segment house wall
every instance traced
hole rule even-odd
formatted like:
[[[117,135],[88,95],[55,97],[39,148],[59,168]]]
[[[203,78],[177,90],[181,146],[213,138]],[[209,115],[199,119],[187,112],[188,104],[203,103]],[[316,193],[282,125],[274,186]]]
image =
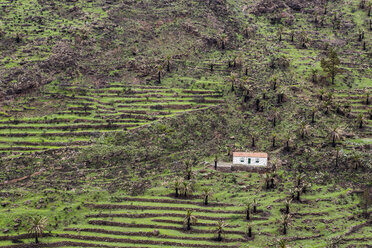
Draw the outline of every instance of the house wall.
[[[248,157],[233,157],[233,164],[249,165],[252,166],[267,166],[267,158],[263,158]],[[251,159],[251,163],[250,164],[248,163],[249,159],[249,158]],[[258,161],[260,162],[256,163],[256,159],[260,160]],[[242,158],[245,161],[241,162]]]

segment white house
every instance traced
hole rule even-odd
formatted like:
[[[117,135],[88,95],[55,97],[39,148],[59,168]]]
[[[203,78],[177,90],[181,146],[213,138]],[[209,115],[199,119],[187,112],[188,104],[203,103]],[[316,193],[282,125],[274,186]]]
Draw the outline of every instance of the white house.
[[[240,165],[259,166],[267,166],[268,158],[268,154],[266,153],[246,152],[234,152],[233,155],[233,164]]]

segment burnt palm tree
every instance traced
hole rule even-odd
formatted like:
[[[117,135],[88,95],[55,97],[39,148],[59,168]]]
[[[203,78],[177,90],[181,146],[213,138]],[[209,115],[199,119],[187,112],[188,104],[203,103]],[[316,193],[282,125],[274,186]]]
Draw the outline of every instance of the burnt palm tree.
[[[290,205],[292,201],[292,199],[286,199],[285,204],[285,214],[289,214],[290,212]]]
[[[174,181],[173,185],[175,192],[175,197],[179,197],[179,192],[182,185],[182,180],[179,178],[178,178]]]
[[[352,155],[352,163],[354,166],[354,170],[358,170],[358,168],[360,168],[362,164],[361,159],[361,158],[360,154],[355,151],[354,151]]]
[[[336,151],[335,162],[335,167],[338,167],[339,154],[341,149],[340,147],[336,147]]]
[[[252,224],[250,223],[247,224],[247,229],[246,233],[248,238],[251,238],[252,236]]]
[[[292,137],[290,133],[289,133],[287,134],[286,135],[286,151],[289,152],[290,150],[290,142],[292,141]]]
[[[252,203],[251,202],[247,202],[245,206],[246,206],[246,220],[248,220],[249,222],[250,218],[250,211]]]
[[[272,135],[272,147],[275,148],[275,144],[277,135],[278,134],[274,133]]]
[[[270,188],[270,178],[271,180],[269,173],[264,173],[266,174],[262,174],[264,175],[262,176],[265,182],[265,186],[266,190],[269,190]]]
[[[363,124],[365,121],[363,113],[359,113],[357,119],[358,124],[359,122],[359,128],[362,129],[363,128]]]
[[[342,137],[342,129],[338,127],[333,127],[335,128],[331,129],[329,135],[332,141],[332,146],[335,147],[336,147],[336,143],[339,139],[340,141]]]
[[[220,221],[217,222],[216,227],[215,234],[216,232],[217,237],[217,241],[222,241],[224,233],[225,233],[225,230],[224,229],[226,226],[225,222],[220,220]]]
[[[170,63],[171,57],[169,54],[166,58],[167,64],[167,72],[170,72]]]
[[[256,132],[252,131],[251,134],[251,146],[253,147],[257,146],[256,145],[257,136],[258,136]]]
[[[193,210],[189,209],[187,209],[186,212],[186,214],[184,218],[184,225],[185,229],[189,231],[190,229],[191,231],[191,225],[197,223],[197,219],[193,214],[192,216]]]
[[[305,123],[306,122],[301,122],[299,130],[300,135],[303,140],[306,136],[308,136],[310,132],[310,126]]]
[[[281,25],[278,29],[277,34],[279,38],[280,43],[282,40],[282,35],[284,31],[283,25],[282,27]]]
[[[32,234],[35,238],[35,243],[39,243],[39,239],[38,238],[42,236],[43,232],[45,229],[47,225],[48,220],[44,217],[38,216],[34,217],[31,217],[30,220],[30,224],[28,229],[28,233]]]
[[[160,64],[157,69],[158,77],[158,83],[161,84],[161,75],[163,68]]]
[[[312,108],[312,119],[311,123],[315,123],[315,115],[317,111],[316,107],[314,105]]]
[[[204,205],[208,205],[208,198],[212,196],[213,194],[213,193],[210,188],[204,188],[202,192],[202,194],[204,201]]]
[[[222,35],[221,33],[220,39],[221,45],[221,49],[224,50],[226,45],[227,40],[227,36],[224,32]]]
[[[284,214],[286,215],[282,215],[281,218],[281,223],[283,227],[283,235],[286,235],[287,234],[287,230],[290,224],[291,220],[291,215],[289,214]]]
[[[295,31],[293,29],[290,33],[291,38],[291,42],[294,42]]]
[[[184,196],[185,197],[187,197],[187,195],[192,193],[192,186],[190,182],[188,181],[183,181],[182,184],[182,188]]]
[[[254,199],[252,204],[253,208],[253,213],[257,213],[257,208],[258,204],[256,199]]]
[[[218,157],[216,154],[214,162],[215,163],[214,167],[216,171],[217,169]]]
[[[276,123],[280,116],[280,114],[277,108],[273,108],[273,110],[271,114],[273,121],[273,127],[276,127]]]

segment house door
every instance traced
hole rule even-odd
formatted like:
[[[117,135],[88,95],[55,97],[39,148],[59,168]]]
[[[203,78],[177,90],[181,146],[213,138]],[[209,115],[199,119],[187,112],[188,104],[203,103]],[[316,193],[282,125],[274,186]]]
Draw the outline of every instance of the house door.
[[[251,164],[251,158],[248,158],[248,164]]]

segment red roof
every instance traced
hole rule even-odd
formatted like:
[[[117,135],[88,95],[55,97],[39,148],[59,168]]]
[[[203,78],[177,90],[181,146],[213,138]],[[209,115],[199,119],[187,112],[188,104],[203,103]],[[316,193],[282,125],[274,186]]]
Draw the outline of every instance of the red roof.
[[[233,156],[236,157],[246,157],[263,158],[268,158],[268,154],[267,153],[263,153],[249,152],[233,152]]]

